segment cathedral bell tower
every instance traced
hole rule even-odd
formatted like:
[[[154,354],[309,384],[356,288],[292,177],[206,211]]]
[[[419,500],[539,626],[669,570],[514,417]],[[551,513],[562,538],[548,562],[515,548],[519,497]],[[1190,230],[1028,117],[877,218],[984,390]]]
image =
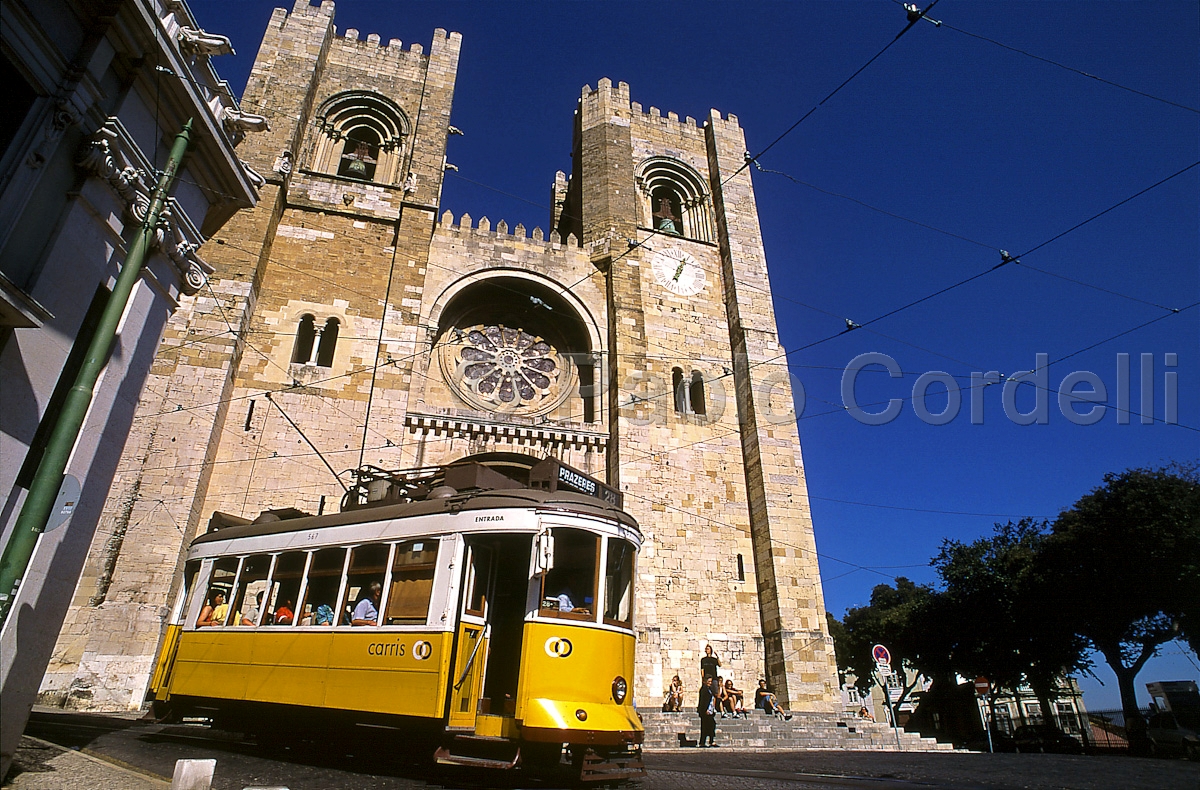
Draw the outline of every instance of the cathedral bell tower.
[[[655,699],[675,672],[691,677],[707,643],[720,655],[723,669],[751,688],[763,671],[780,698],[801,710],[833,710],[839,695],[832,641],[828,634],[789,375],[778,334],[743,133],[735,116],[712,111],[703,123],[630,101],[629,86],[602,79],[595,90],[584,88],[576,113],[573,172],[555,217],[559,231],[578,234],[594,265],[605,273],[608,333],[608,475],[649,538],[639,563],[638,698]]]

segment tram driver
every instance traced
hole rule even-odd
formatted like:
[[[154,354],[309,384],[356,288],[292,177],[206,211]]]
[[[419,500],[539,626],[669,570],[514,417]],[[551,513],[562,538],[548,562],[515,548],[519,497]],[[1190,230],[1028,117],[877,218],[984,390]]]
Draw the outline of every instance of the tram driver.
[[[351,623],[352,626],[375,626],[378,622],[378,606],[381,598],[382,586],[379,582],[375,581],[368,586],[368,594],[363,596],[356,605],[353,611]]]

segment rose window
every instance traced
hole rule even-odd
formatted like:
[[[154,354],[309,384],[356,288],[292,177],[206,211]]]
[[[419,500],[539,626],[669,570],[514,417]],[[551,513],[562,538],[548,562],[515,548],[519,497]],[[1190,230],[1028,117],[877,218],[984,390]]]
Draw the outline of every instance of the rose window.
[[[520,329],[494,325],[460,330],[456,370],[458,383],[483,401],[506,406],[536,405],[552,393],[562,370],[562,361],[554,347],[545,341]]]

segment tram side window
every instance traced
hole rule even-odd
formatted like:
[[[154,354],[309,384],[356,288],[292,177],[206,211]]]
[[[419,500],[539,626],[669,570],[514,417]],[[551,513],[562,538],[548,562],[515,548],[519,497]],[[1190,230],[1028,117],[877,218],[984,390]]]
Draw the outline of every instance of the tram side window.
[[[608,548],[605,578],[605,601],[604,618],[605,622],[614,625],[630,626],[632,621],[632,584],[634,549],[627,541],[616,538],[608,538]]]
[[[228,603],[237,571],[238,559],[233,557],[227,557],[216,560],[211,573],[205,602],[196,623],[196,627],[218,627],[224,625],[230,609]]]
[[[554,539],[554,567],[543,578],[540,614],[546,616],[591,620],[594,616],[600,536],[580,530],[565,528],[556,528],[551,531]]]
[[[385,621],[385,625],[422,624],[427,620],[438,550],[438,541],[434,538],[397,544],[392,574]]]
[[[186,614],[190,609],[197,593],[195,587],[196,578],[200,569],[201,562],[197,560],[190,560],[185,564],[182,598],[184,602],[182,610],[175,613],[173,624],[182,624],[186,618]]]
[[[288,552],[278,556],[273,576],[271,589],[267,597],[268,602],[267,611],[261,625],[289,626],[295,622],[294,612],[307,555],[303,552]]]
[[[341,624],[353,624],[356,619],[361,624],[370,619],[369,612],[372,607],[376,612],[373,624],[378,625],[378,607],[380,603],[388,556],[389,546],[385,544],[370,544],[352,548],[347,578],[346,593],[341,607],[342,615]],[[373,602],[371,607],[359,606],[365,599]],[[378,595],[373,594],[372,585],[378,585]],[[355,613],[368,616],[355,618]]]
[[[234,593],[232,607],[235,615],[226,623],[231,626],[257,626],[265,598],[268,572],[270,568],[270,555],[254,555],[244,558],[237,589]]]
[[[318,550],[314,555],[308,577],[305,598],[301,608],[301,625],[315,625],[326,626],[333,625],[335,621],[338,592],[340,587],[346,551],[343,547]]]

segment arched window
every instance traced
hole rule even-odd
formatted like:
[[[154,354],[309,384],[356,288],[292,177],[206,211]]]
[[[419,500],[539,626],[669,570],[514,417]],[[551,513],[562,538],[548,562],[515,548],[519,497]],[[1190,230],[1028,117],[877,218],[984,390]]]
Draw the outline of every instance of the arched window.
[[[379,136],[374,130],[364,125],[351,130],[345,140],[338,171],[338,175],[370,181],[375,175],[378,162],[379,148]]]
[[[316,116],[317,132],[309,144],[307,157],[311,170],[343,177],[395,185],[402,181],[408,150],[407,141],[411,132],[411,125],[400,107],[383,95],[370,91],[355,90],[337,94],[323,103]]]
[[[677,367],[672,369],[672,388],[674,400],[674,408],[676,413],[680,414],[684,414],[688,413],[688,388],[684,383],[683,373],[681,369]]]
[[[705,187],[705,180],[695,169],[678,159],[662,156],[646,158],[637,168],[636,180],[641,192],[643,216],[643,227],[649,227],[657,231],[711,243],[715,238],[711,217],[711,199]]]
[[[301,319],[298,326],[292,359],[292,363],[307,364],[311,358],[314,345],[315,334],[314,315],[306,314]]]
[[[688,388],[689,402],[691,409],[691,413],[698,415],[706,415],[704,383],[701,373],[697,371],[692,371],[690,383]]]
[[[333,367],[334,354],[337,341],[340,323],[338,319],[332,317],[327,320],[321,333],[317,355],[316,364],[322,367]]]

